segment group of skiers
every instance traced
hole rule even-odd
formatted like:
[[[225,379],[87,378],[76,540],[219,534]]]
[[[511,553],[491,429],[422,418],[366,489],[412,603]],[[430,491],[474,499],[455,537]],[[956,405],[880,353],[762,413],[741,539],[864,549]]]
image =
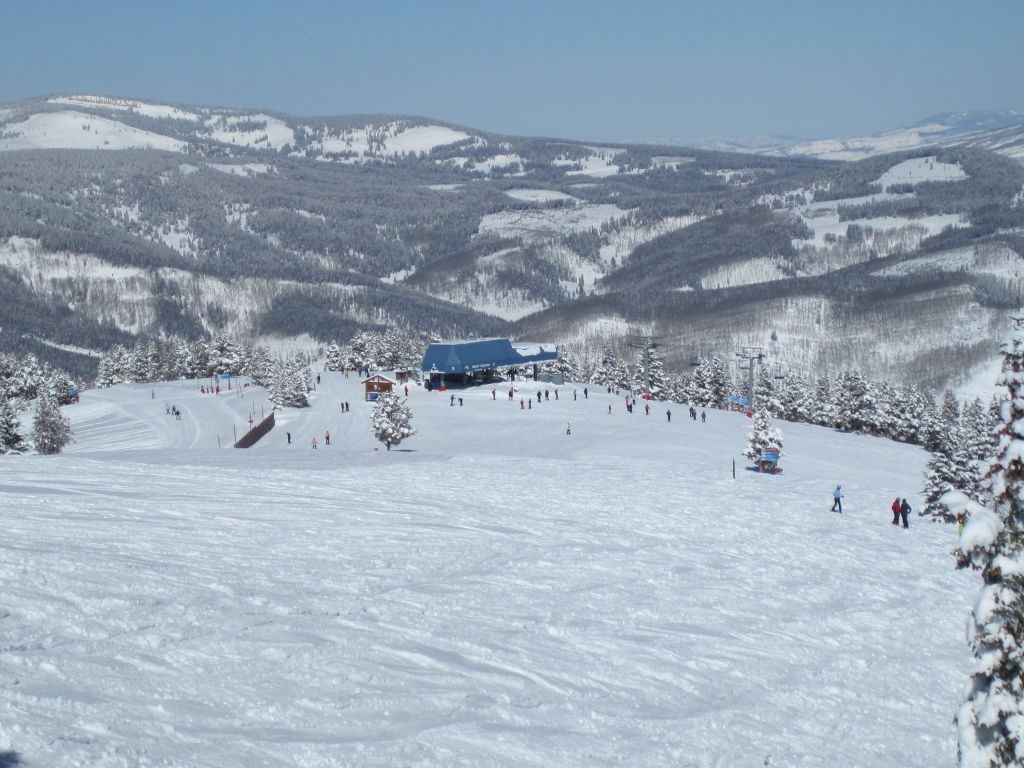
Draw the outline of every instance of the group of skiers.
[[[896,497],[891,506],[891,510],[893,514],[891,524],[897,526],[901,524],[904,529],[909,528],[909,515],[911,511],[911,507],[906,498]],[[833,500],[832,511],[837,511],[842,514],[842,501],[843,496],[840,485],[837,485],[833,493]]]

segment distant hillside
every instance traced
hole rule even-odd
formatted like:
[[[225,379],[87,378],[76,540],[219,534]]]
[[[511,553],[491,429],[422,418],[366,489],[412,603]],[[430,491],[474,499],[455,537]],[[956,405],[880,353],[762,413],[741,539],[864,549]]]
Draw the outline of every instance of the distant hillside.
[[[759,153],[782,156],[795,156],[848,161],[894,152],[956,146],[964,146],[990,150],[1024,162],[1024,114],[1010,110],[943,113],[933,116],[910,126],[867,136],[838,139],[807,140],[785,137],[764,137],[746,140],[718,140],[699,143],[704,148],[726,151]]]
[[[851,162],[642,145],[596,145],[562,140],[501,136],[423,118],[388,115],[303,118],[282,114],[66,93],[0,105],[0,349],[34,353],[90,376],[99,350],[137,338],[176,334],[189,338],[211,334],[346,341],[357,329],[396,326],[439,337],[505,334],[557,342],[587,354],[609,347],[627,355],[639,336],[655,338],[668,366],[685,366],[696,351],[732,360],[743,345],[762,346],[774,364],[820,372],[858,365],[872,378],[943,385],[995,354],[1007,309],[1020,303],[1024,238],[1024,166],[1003,155],[972,148],[919,149]]]

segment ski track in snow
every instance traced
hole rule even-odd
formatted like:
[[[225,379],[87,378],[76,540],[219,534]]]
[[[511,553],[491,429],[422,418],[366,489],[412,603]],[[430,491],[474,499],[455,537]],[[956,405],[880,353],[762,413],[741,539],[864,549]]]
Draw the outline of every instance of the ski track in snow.
[[[909,532],[890,526],[888,507],[896,493],[915,498],[926,456],[920,448],[803,425],[783,424],[783,475],[751,473],[740,455],[752,422],[742,415],[709,410],[707,425],[685,419],[685,406],[660,403],[627,415],[622,398],[565,386],[541,404],[531,383],[508,401],[508,386],[454,391],[467,405],[449,407],[449,394],[409,387],[415,435],[390,452],[376,450],[357,377],[324,371],[310,408],[279,412],[277,427],[251,450],[218,449],[266,410],[264,390],[252,387],[202,396],[195,381],[84,391],[81,403],[66,408],[77,440],[62,456],[0,456],[0,507],[5,531],[0,550],[0,751],[15,751],[23,765],[160,766],[735,766],[908,766],[953,765],[955,758],[953,716],[969,669],[963,628],[977,577],[952,569],[953,528],[913,519]],[[835,482],[844,484],[844,515],[828,512]],[[183,411],[181,422],[165,413],[170,403]],[[519,397],[533,396],[533,409],[519,409]]]

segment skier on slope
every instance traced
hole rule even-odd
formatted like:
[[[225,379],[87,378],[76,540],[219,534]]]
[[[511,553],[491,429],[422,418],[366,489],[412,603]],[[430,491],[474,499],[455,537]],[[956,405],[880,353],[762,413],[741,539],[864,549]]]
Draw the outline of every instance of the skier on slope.
[[[891,506],[891,510],[893,513],[892,525],[897,526],[900,524],[901,499],[897,496]]]
[[[832,506],[831,511],[837,511],[842,514],[842,509],[841,498],[842,500],[841,486],[837,485],[833,493],[834,502]]]
[[[909,522],[908,518],[911,508],[905,497],[901,503],[900,513],[902,520],[902,528],[909,528]]]

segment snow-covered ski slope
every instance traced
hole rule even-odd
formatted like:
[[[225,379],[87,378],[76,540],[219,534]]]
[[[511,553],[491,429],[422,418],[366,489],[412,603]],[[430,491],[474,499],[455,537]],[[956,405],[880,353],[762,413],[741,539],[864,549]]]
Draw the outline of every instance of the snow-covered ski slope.
[[[357,378],[325,371],[310,408],[282,412],[276,428],[251,450],[222,449],[264,410],[264,390],[251,387],[203,396],[194,382],[88,391],[67,409],[78,441],[61,456],[0,456],[0,761],[21,766],[548,766],[952,766],[955,762],[954,713],[969,670],[963,627],[978,578],[952,569],[953,528],[912,519],[909,531],[889,525],[891,498],[906,494],[916,510],[924,452],[915,446],[783,423],[784,452],[778,477],[749,472],[740,454],[752,421],[741,415],[709,410],[707,424],[687,419],[684,406],[656,405],[627,414],[621,397],[564,385],[538,405],[533,384],[508,399],[508,385],[454,392],[465,404],[450,406],[450,393],[409,389],[417,434],[390,452],[376,449]],[[831,489],[842,483],[845,514],[830,513]],[[165,412],[172,403],[183,412],[179,422]],[[519,399],[533,395],[533,409],[520,409]]]

